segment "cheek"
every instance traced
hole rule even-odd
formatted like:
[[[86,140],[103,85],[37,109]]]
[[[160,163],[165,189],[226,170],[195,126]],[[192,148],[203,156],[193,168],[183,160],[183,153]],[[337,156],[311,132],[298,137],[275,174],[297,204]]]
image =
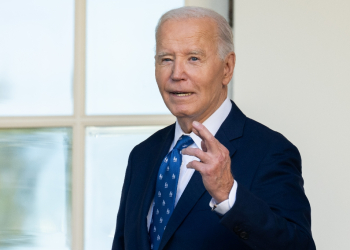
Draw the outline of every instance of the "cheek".
[[[165,84],[164,77],[160,74],[158,73],[160,72],[156,72],[155,77],[158,87],[161,92],[164,90]]]
[[[203,75],[201,78],[202,80],[198,86],[200,88],[201,92],[204,96],[205,99],[210,99],[219,94],[222,92],[222,85],[219,77],[213,74],[206,74],[204,78]]]
[[[158,86],[160,89],[164,88],[164,87],[170,76],[169,71],[170,70],[166,67],[164,67],[156,66],[155,73],[156,83],[157,81]]]

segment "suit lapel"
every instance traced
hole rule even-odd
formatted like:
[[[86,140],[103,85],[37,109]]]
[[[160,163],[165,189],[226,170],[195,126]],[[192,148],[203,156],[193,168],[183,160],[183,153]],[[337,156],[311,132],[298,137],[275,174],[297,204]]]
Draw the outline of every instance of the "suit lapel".
[[[178,202],[168,223],[164,232],[159,249],[162,250],[170,239],[171,237],[186,217],[190,212],[197,202],[206,191],[202,181],[202,178],[199,172],[195,171],[195,172]],[[242,136],[243,132],[243,129],[246,117],[231,100],[232,104],[232,108],[228,116],[223,123],[218,131],[215,136],[230,152],[231,159],[236,151],[236,149],[231,142],[231,141],[238,138]]]
[[[149,238],[148,234],[147,221],[147,217],[150,207],[152,201],[154,197],[155,191],[157,174],[162,161],[168,152],[171,144],[174,138],[175,125],[172,125],[169,130],[164,136],[162,141],[156,147],[154,155],[154,160],[150,167],[149,175],[147,176],[148,180],[144,193],[142,203],[142,208],[140,212],[140,222],[141,220],[140,227],[137,233],[140,233],[141,240],[139,249],[150,249]]]
[[[230,155],[231,159],[232,157],[236,150],[237,149],[233,146],[228,137],[223,129],[219,129],[219,130],[215,136],[218,141],[229,150]]]
[[[178,202],[172,214],[164,232],[160,245],[159,250],[163,249],[163,248],[177,229],[182,222],[189,213],[195,204],[199,199],[205,192],[206,190],[203,184],[202,179],[200,173],[196,171],[193,175],[184,192]]]

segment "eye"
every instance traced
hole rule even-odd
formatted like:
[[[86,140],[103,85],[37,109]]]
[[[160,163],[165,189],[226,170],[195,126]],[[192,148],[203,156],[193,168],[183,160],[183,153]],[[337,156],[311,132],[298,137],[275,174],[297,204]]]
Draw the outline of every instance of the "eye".
[[[198,61],[200,59],[196,57],[191,57],[190,60],[193,61]]]
[[[172,60],[169,58],[163,58],[162,61],[165,62],[170,62]]]

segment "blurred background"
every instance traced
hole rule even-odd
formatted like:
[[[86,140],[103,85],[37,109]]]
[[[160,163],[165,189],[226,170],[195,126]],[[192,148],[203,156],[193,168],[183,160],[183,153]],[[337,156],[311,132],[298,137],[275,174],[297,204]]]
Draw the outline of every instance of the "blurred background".
[[[158,18],[167,10],[187,5],[201,6],[213,9],[226,17],[233,29],[237,61],[229,95],[246,115],[283,134],[298,147],[302,155],[305,190],[312,206],[312,229],[317,248],[321,250],[337,249],[350,250],[350,192],[347,184],[350,173],[350,0],[288,0],[284,1],[272,0],[166,0],[132,1],[110,0],[11,0],[0,0],[0,250],[84,250],[111,249],[115,223],[128,155],[132,148],[156,131],[175,121],[163,103],[154,78],[154,31]]]

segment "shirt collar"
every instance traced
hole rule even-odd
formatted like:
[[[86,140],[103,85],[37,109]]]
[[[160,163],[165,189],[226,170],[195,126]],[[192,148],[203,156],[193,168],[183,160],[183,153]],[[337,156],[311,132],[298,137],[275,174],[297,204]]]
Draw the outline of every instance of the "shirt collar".
[[[203,122],[203,124],[211,133],[211,134],[215,136],[220,127],[230,113],[232,107],[232,103],[230,101],[228,97],[221,105],[208,119]],[[171,146],[169,151],[171,151],[180,137],[180,136],[184,135],[188,135],[191,137],[198,148],[201,149],[201,143],[202,139],[192,132],[189,134],[184,133],[179,124],[177,120],[176,119],[175,130],[174,139]]]

